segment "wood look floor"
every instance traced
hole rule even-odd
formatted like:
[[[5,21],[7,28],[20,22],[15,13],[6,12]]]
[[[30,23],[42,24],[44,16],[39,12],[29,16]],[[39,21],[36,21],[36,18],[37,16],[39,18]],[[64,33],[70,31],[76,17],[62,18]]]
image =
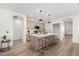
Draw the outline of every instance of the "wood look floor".
[[[65,39],[61,41],[56,45],[55,45],[51,48],[45,51],[42,51],[45,53],[42,55],[47,56],[79,56],[79,44],[75,43],[72,43],[72,42],[71,38],[67,37]],[[27,47],[27,43],[23,43],[22,41],[14,41],[14,46],[12,46],[10,50],[5,52],[0,52],[0,56],[40,56],[40,53],[28,48]]]

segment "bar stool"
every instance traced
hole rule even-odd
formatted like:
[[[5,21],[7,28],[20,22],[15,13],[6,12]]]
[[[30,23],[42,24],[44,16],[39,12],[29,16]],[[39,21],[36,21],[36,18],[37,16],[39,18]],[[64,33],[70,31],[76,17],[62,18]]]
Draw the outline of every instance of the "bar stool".
[[[46,47],[46,39],[44,39],[46,38],[42,39],[42,49],[44,50]]]
[[[54,36],[55,35],[51,36],[50,37],[50,47],[52,47],[55,39]]]
[[[55,35],[53,35],[51,41],[51,47],[57,43],[56,40],[57,40],[57,36]]]
[[[49,37],[45,37],[45,39],[43,41],[43,46],[44,44],[43,49],[46,50],[49,48]]]
[[[49,45],[48,45],[50,49],[51,46],[52,48],[51,43],[53,43],[53,39],[52,41],[53,37],[51,36],[49,36]]]
[[[43,43],[42,39],[38,39],[38,42],[37,51],[40,51],[43,47]]]
[[[29,34],[26,34],[26,40],[27,44],[26,42],[27,46],[26,44],[27,48],[31,48],[30,45],[31,47],[30,42],[31,44],[31,38]]]
[[[58,43],[59,42],[59,38],[55,35],[55,36],[54,39],[55,37],[54,43],[55,41],[54,45]]]
[[[30,35],[28,34],[26,34],[26,42],[30,42],[31,40]]]
[[[41,54],[39,55],[44,55],[45,53],[44,48],[43,50],[44,46],[44,40],[42,39],[38,39],[38,43],[37,52]]]

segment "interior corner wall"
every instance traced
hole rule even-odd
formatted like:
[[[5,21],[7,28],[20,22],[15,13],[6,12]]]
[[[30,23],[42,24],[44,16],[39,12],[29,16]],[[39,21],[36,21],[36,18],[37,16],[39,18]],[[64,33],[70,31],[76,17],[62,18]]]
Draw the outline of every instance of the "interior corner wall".
[[[64,23],[65,22],[61,21],[60,26],[60,31],[61,29],[60,34],[60,40],[63,40],[65,35],[65,28]]]
[[[23,24],[24,22],[23,26],[24,24],[23,29],[24,27],[23,32],[22,38],[24,43],[25,42],[26,44],[26,34],[27,24],[26,26],[27,22],[26,20],[27,20],[26,16],[24,16]]]

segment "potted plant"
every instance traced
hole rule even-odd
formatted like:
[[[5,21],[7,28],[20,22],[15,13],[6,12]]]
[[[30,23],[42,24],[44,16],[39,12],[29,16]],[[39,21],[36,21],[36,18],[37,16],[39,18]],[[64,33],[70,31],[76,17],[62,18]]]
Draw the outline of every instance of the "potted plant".
[[[5,40],[6,38],[5,34],[2,38]]]
[[[6,42],[7,37],[5,35],[1,38],[3,38],[2,42]]]

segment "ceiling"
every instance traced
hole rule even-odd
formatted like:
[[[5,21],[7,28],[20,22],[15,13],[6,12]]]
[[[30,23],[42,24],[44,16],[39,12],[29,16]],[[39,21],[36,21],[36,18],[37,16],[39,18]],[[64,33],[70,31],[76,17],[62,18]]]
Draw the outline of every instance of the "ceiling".
[[[52,15],[50,16],[56,18],[60,18],[68,16],[75,15],[79,14],[79,4],[77,3],[0,3],[0,8],[8,9],[9,10],[21,13],[27,15],[32,14],[33,17],[37,17],[39,14],[40,13],[36,12],[37,9],[41,9],[43,12],[43,16],[47,14],[48,14]]]

